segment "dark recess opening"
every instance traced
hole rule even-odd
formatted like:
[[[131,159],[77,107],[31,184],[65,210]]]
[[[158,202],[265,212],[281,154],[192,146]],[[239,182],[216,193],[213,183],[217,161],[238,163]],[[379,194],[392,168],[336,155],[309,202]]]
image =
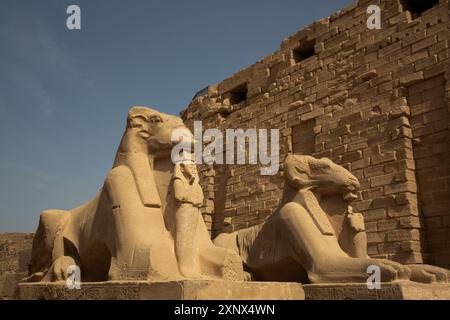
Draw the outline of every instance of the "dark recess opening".
[[[237,104],[247,99],[248,88],[247,87],[247,83],[245,83],[243,84],[238,86],[228,92],[228,94],[231,106],[232,105]]]
[[[315,55],[315,39],[309,40],[308,41],[306,38],[302,40],[301,39],[300,44],[297,48],[293,49],[293,58],[296,63],[298,63],[310,57]]]
[[[403,9],[409,11],[413,16],[415,18],[419,16],[424,12],[439,4],[439,0],[400,0],[400,2],[403,7]]]

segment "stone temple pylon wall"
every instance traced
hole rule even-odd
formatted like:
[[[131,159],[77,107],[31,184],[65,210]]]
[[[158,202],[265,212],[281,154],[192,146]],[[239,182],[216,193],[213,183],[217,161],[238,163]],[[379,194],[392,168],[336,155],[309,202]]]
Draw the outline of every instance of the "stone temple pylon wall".
[[[221,130],[237,128],[280,129],[280,164],[288,153],[306,154],[318,157],[328,157],[351,171],[361,181],[361,192],[353,210],[364,213],[368,238],[368,248],[370,256],[387,258],[406,263],[428,263],[450,268],[450,239],[449,76],[449,0],[408,1],[404,0],[360,0],[329,17],[315,22],[282,41],[279,50],[217,84],[211,85],[198,93],[181,115],[185,122],[192,130],[194,120],[203,120],[203,129],[216,128]],[[199,165],[201,181],[205,194],[203,214],[213,236],[221,232],[233,231],[260,223],[273,212],[280,200],[283,181],[283,167],[275,176],[261,176],[259,165],[215,165]],[[380,30],[369,30],[367,26],[367,9],[369,5],[380,5],[382,25]]]

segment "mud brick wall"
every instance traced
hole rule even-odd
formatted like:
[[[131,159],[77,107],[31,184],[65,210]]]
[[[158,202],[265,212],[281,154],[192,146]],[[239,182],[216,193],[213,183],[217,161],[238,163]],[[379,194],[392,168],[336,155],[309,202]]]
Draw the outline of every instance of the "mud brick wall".
[[[181,115],[191,128],[194,120],[203,120],[203,129],[252,128],[280,129],[280,162],[291,152],[329,158],[347,168],[361,180],[361,191],[354,209],[364,214],[367,227],[370,256],[387,258],[406,263],[433,263],[450,268],[449,142],[449,88],[448,75],[449,9],[447,0],[429,1],[421,9],[414,5],[414,1],[398,0],[383,1],[361,0],[329,17],[313,23],[281,42],[279,50],[228,78],[199,92]],[[260,176],[259,165],[200,165],[199,169],[206,198],[204,215],[213,236],[220,232],[236,230],[260,223],[276,209],[280,201],[283,184],[282,170],[276,176]],[[368,30],[366,8],[372,4],[381,6],[382,29]]]

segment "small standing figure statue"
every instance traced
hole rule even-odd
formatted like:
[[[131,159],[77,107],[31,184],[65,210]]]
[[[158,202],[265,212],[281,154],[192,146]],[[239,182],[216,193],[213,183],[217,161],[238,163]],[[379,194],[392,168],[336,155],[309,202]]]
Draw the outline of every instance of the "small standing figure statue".
[[[349,205],[347,211],[347,218],[352,231],[353,237],[352,241],[353,247],[353,256],[360,258],[368,258],[367,249],[367,236],[365,230],[364,217],[362,213],[357,213],[353,212],[353,208]]]
[[[189,160],[177,163],[174,169],[173,184],[174,194],[177,204],[176,218],[175,247],[175,253],[180,271],[183,276],[189,278],[196,278],[200,276],[199,269],[197,265],[197,246],[196,231],[200,213],[199,209],[203,204],[203,192],[201,188],[195,163]]]

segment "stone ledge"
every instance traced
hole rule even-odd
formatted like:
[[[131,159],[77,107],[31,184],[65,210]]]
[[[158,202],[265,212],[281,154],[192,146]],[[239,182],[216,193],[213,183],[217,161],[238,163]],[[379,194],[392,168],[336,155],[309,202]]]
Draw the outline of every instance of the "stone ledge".
[[[367,288],[366,284],[311,284],[303,286],[307,300],[450,300],[450,284],[424,284],[407,281],[400,281],[392,283],[381,283],[381,289],[377,289],[371,290]]]
[[[68,290],[64,282],[56,283],[23,283],[18,285],[18,299],[25,300],[280,300],[304,300],[305,294],[301,284],[297,283],[265,282],[228,282],[203,280],[191,281],[182,281],[160,282],[136,281],[114,281],[91,283],[82,283],[81,289]]]

